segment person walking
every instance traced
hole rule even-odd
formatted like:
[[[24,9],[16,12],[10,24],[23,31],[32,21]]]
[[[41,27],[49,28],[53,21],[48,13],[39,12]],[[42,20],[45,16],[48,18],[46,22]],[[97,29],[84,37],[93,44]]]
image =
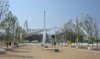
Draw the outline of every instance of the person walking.
[[[56,40],[53,45],[54,45],[55,48],[56,46]]]

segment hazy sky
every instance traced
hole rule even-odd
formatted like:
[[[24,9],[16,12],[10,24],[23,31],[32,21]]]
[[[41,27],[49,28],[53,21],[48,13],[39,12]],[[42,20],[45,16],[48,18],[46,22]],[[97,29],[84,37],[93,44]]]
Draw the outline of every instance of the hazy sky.
[[[89,14],[94,17],[98,22],[100,18],[100,0],[11,0],[9,1],[10,7],[10,9],[13,13],[14,14],[17,16],[21,26],[22,26],[25,20],[27,20],[29,25],[29,29],[30,28],[34,29],[43,28],[43,13],[45,9],[46,13],[46,24],[47,28],[51,28],[55,26],[55,25],[59,27],[62,27],[67,21],[71,19],[75,21],[76,16],[79,16],[79,18],[82,11],[85,14]]]

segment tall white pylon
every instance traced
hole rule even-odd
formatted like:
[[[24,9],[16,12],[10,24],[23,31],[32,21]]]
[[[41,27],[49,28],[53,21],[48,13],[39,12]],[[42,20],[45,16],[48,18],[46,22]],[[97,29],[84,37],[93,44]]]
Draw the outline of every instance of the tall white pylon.
[[[44,28],[43,35],[42,44],[45,45],[46,43],[46,22],[45,13],[45,9],[44,12],[44,26],[43,30]]]
[[[25,20],[24,24],[24,28],[27,32],[28,30],[28,24],[27,20]]]

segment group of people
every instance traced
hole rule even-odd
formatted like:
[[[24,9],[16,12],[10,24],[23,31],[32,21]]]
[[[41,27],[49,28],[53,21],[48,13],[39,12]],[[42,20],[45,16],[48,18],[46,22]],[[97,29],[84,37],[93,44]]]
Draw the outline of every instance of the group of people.
[[[11,42],[6,42],[6,46],[7,45],[11,46]],[[18,47],[18,43],[16,42],[14,42],[14,44],[17,48]]]

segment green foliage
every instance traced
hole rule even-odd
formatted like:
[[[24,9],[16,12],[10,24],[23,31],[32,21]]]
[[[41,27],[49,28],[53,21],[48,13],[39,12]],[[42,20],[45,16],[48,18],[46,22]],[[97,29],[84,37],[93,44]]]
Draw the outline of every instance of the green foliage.
[[[32,41],[32,43],[41,43],[38,41]]]
[[[22,28],[18,25],[17,17],[13,15],[12,12],[10,10],[2,22],[0,23],[0,28],[3,32],[1,33],[6,34],[3,36],[1,37],[4,41],[11,42],[14,39],[17,41],[20,39],[20,33],[22,32]],[[3,38],[2,37],[3,37]]]
[[[5,16],[7,13],[9,9],[8,10],[9,6],[9,1],[7,0],[0,0],[0,20],[2,20],[6,17]]]
[[[88,37],[88,42],[89,44],[93,44],[93,37],[91,36]]]

